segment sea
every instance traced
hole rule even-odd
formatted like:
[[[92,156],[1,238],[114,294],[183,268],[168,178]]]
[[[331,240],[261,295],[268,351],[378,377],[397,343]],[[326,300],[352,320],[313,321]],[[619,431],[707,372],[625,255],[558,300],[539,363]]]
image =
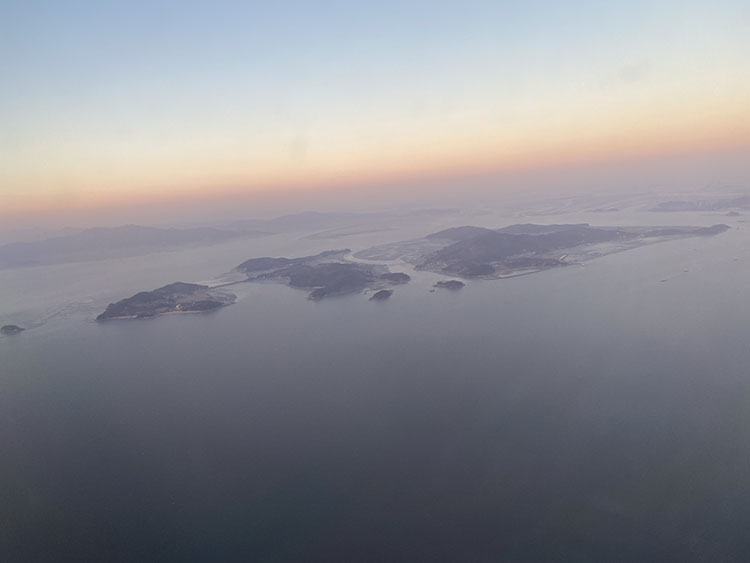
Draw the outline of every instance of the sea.
[[[16,323],[28,329],[17,336],[0,336],[0,562],[90,562],[715,562],[750,561],[750,231],[742,218],[700,213],[532,217],[536,222],[597,222],[601,224],[729,224],[733,229],[715,237],[679,239],[606,256],[585,263],[504,280],[469,280],[461,291],[429,290],[441,276],[391,264],[414,277],[387,301],[375,303],[360,294],[309,302],[306,292],[275,284],[236,284],[237,303],[214,312],[101,323],[93,320],[110,302],[175,281],[212,280],[249,257],[301,256],[339,247],[358,248],[429,233],[400,229],[330,240],[293,233],[123,259],[0,271],[0,324]]]

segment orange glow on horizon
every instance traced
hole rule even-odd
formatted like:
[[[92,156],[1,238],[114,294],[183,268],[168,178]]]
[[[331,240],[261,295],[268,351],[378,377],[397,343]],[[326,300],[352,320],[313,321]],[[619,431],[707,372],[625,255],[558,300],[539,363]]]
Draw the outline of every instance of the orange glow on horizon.
[[[220,174],[201,174],[192,161],[155,171],[135,170],[124,178],[116,178],[105,187],[90,179],[85,187],[7,196],[0,203],[0,217],[47,216],[66,212],[194,202],[255,195],[293,193],[299,190],[355,189],[359,186],[389,185],[471,175],[500,175],[504,173],[550,167],[584,166],[588,164],[684,153],[699,153],[750,147],[750,112],[741,96],[734,104],[702,104],[698,107],[676,103],[669,109],[653,105],[612,114],[594,112],[578,119],[574,116],[560,122],[505,130],[488,126],[477,132],[464,131],[427,140],[403,139],[379,151],[368,152],[342,146],[331,148],[324,158],[294,166],[285,166],[281,161],[273,162],[265,169],[259,167],[248,173],[242,161],[217,158],[212,167],[209,159],[199,164],[209,169],[223,170]]]

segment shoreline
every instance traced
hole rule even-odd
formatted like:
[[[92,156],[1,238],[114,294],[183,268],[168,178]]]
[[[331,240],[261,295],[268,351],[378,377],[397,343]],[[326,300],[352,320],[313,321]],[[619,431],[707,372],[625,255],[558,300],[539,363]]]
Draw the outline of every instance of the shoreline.
[[[196,314],[213,312],[225,307],[233,304],[235,302],[223,304],[213,309],[201,310],[181,310],[167,311],[148,316],[134,315],[111,317],[100,319],[94,319],[98,322],[126,320],[145,320],[154,319],[162,316],[184,314]]]

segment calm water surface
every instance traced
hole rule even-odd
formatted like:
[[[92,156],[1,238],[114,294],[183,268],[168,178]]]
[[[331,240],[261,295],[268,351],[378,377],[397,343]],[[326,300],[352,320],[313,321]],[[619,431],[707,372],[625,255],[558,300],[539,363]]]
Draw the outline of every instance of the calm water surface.
[[[39,325],[17,337],[0,339],[0,560],[9,562],[86,561],[427,561],[746,561],[750,556],[750,250],[746,229],[737,228],[719,237],[685,240],[645,247],[572,267],[499,282],[471,281],[461,292],[428,292],[437,276],[420,272],[387,303],[370,303],[362,295],[309,303],[303,293],[278,285],[238,285],[236,305],[206,315],[174,315],[146,321],[97,323],[91,320],[110,301],[177,280],[200,282],[256,254],[252,243],[278,255],[322,250],[342,245],[283,238],[123,260],[0,273],[0,321]]]

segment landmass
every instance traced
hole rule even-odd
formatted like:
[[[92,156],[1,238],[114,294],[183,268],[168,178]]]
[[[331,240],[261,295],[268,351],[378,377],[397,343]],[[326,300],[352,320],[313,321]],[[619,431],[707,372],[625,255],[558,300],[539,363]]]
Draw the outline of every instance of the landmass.
[[[389,267],[382,265],[358,263],[347,260],[346,256],[352,251],[348,249],[327,251],[316,255],[297,258],[269,257],[253,258],[237,266],[236,270],[247,275],[247,281],[257,282],[270,281],[280,282],[295,288],[310,290],[309,299],[318,300],[328,297],[357,293],[367,290],[377,290],[390,286],[406,283],[411,279],[407,274],[390,272]]]
[[[464,287],[465,285],[464,283],[458,280],[449,280],[447,281],[439,281],[432,287],[452,290],[458,290]]]
[[[380,291],[388,287],[407,283],[411,278],[407,274],[392,272],[385,265],[355,263],[344,258],[350,253],[350,249],[326,251],[316,255],[297,258],[267,257],[249,259],[235,268],[235,274],[244,274],[244,279],[221,283],[213,286],[192,283],[176,282],[151,291],[140,292],[130,297],[109,305],[95,320],[102,321],[117,319],[136,319],[149,318],[164,314],[212,311],[233,303],[237,298],[221,288],[243,282],[279,282],[294,287],[310,291],[309,299],[318,300],[328,297],[361,292],[365,290]],[[378,299],[385,298],[383,293]]]
[[[391,230],[394,226],[401,223],[412,224],[416,221],[428,221],[435,217],[441,217],[461,214],[458,209],[413,209],[394,212],[375,212],[363,213],[341,212],[305,212],[277,217],[272,219],[248,219],[235,221],[227,225],[231,229],[247,229],[258,230],[268,233],[284,233],[312,231],[307,238],[320,239],[336,238],[371,232]]]
[[[738,209],[745,210],[750,209],[750,196],[744,195],[733,197],[726,197],[710,199],[692,200],[677,200],[662,202],[653,207],[648,211],[657,212],[674,212],[697,211],[724,211],[732,209]]]
[[[96,320],[147,318],[169,313],[200,312],[214,310],[235,302],[236,296],[219,288],[244,282],[274,282],[309,291],[308,298],[313,300],[374,290],[371,300],[388,299],[394,291],[390,287],[410,282],[409,274],[391,271],[385,264],[368,263],[353,260],[390,261],[398,259],[419,269],[457,277],[493,279],[528,274],[650,244],[687,237],[717,235],[729,229],[728,225],[720,224],[709,227],[679,226],[651,227],[593,227],[586,223],[574,224],[519,224],[496,229],[472,226],[454,227],[430,234],[423,238],[375,247],[358,252],[352,258],[350,249],[330,250],[315,255],[295,258],[279,257],[260,257],[247,260],[236,267],[230,281],[228,275],[218,284],[208,285],[178,282],[150,291],[140,292],[129,298],[110,304]],[[457,290],[465,285],[457,280],[438,281],[434,287]]]
[[[77,233],[33,242],[17,242],[0,245],[0,269],[22,267],[39,266],[129,257],[196,246],[219,244],[234,239],[262,236],[268,233],[257,231],[234,231],[207,227],[180,229],[174,228],[166,229],[133,225],[119,226],[121,227],[87,229]]]
[[[629,227],[593,226],[584,223],[552,225],[519,224],[497,229],[469,226],[450,228],[428,235],[424,238],[379,246],[358,252],[354,256],[359,259],[392,261],[399,259],[411,264],[418,270],[426,270],[452,276],[493,279],[536,272],[654,243],[692,236],[709,236],[725,232],[730,227],[722,224],[709,227],[675,226],[659,227]]]
[[[0,327],[0,334],[7,335],[13,335],[18,334],[24,331],[25,329],[17,325],[8,324]]]
[[[417,222],[428,222],[434,218],[459,214],[459,210],[435,209],[401,211],[393,213],[325,213],[309,212],[283,216],[272,219],[259,219],[232,221],[215,227],[163,228],[138,225],[125,225],[113,227],[98,227],[87,229],[70,229],[60,232],[55,236],[45,235],[37,240],[16,241],[0,244],[0,269],[42,266],[130,257],[188,248],[221,244],[232,241],[288,233],[305,232],[308,239],[334,239],[369,233],[392,230],[398,225],[413,225]]]
[[[96,320],[101,321],[117,319],[134,319],[149,318],[169,313],[206,312],[220,308],[235,302],[236,296],[230,293],[211,289],[205,285],[189,283],[176,282],[151,291],[140,292],[129,298],[110,304],[103,313],[97,316]]]

